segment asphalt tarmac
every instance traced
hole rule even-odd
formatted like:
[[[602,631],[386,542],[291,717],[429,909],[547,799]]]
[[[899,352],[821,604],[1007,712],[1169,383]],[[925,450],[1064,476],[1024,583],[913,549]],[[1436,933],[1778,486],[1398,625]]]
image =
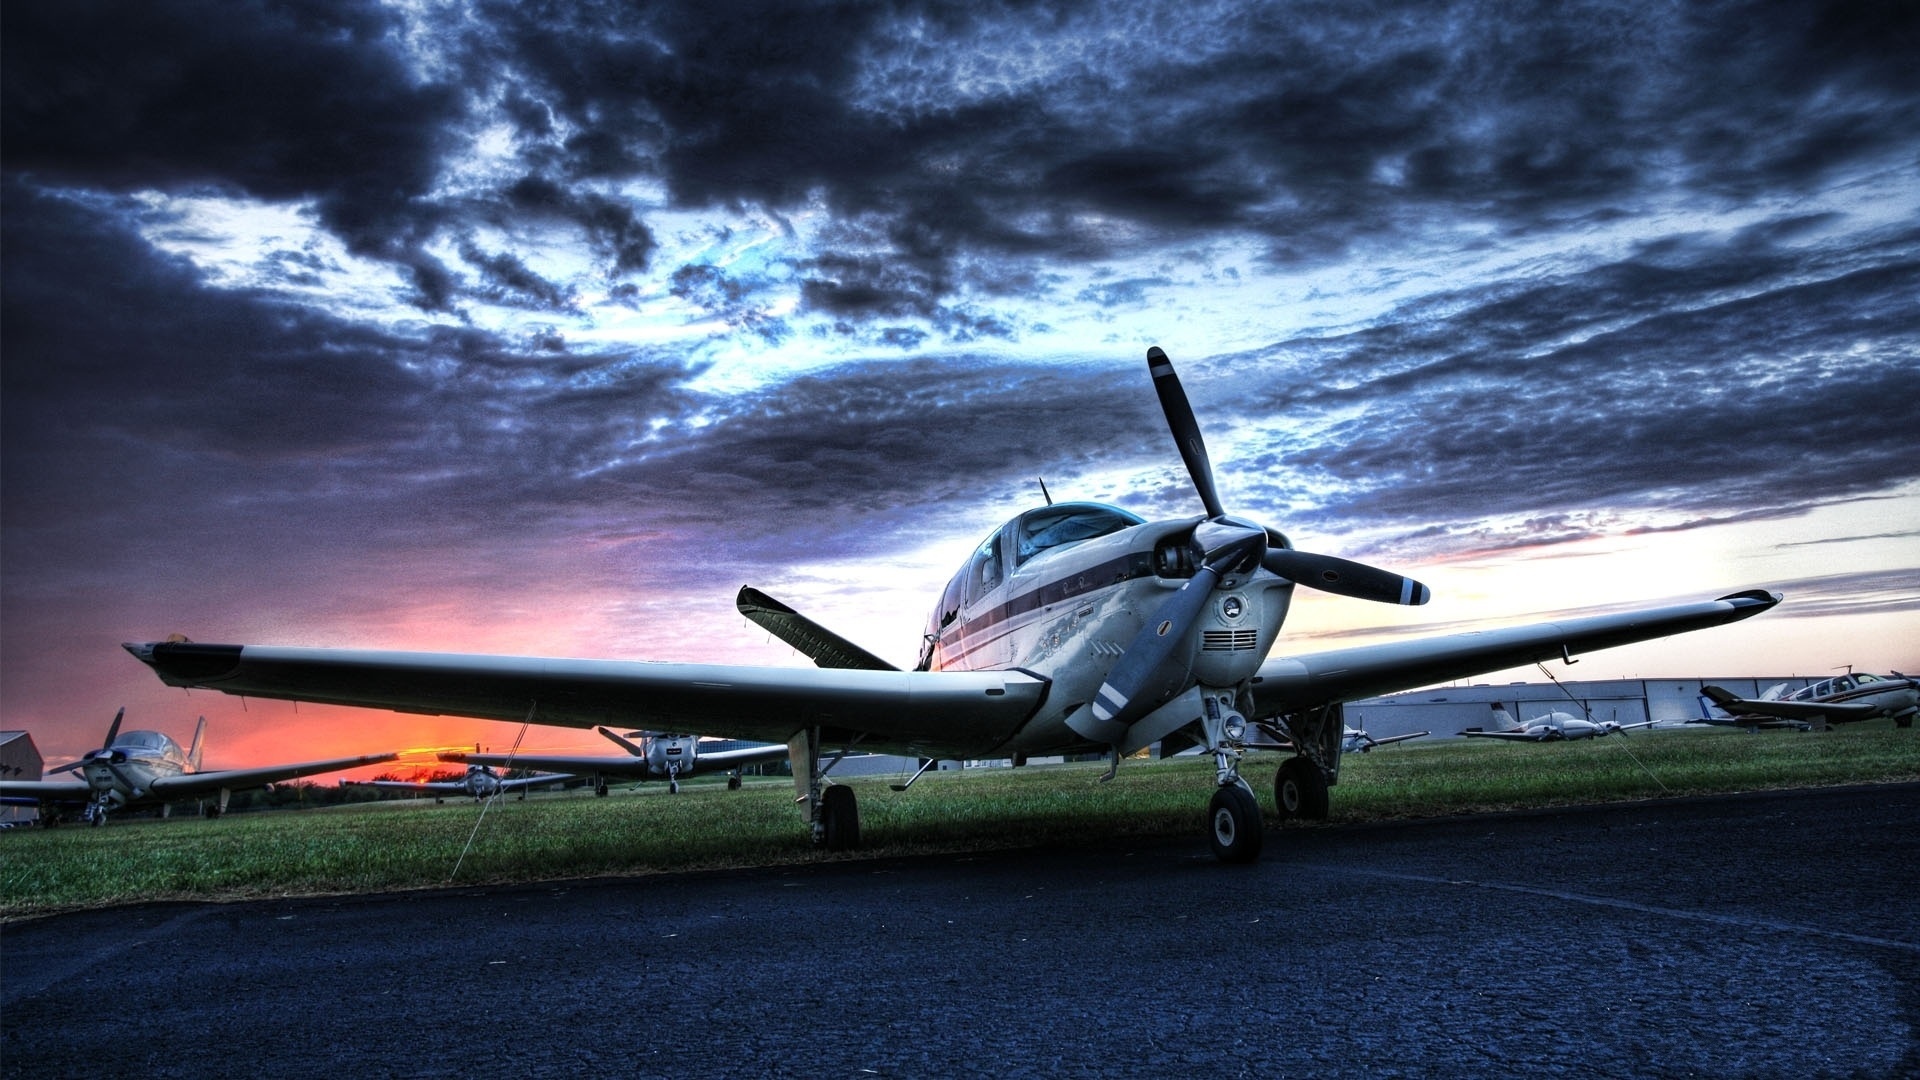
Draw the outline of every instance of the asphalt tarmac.
[[[0,927],[0,1073],[7,1077],[428,1076],[795,1076],[1918,1077],[1920,1066],[1920,783],[1336,827],[1269,829],[1266,856],[1255,866],[1216,865],[1200,837],[1093,848],[823,863],[805,867],[230,904],[166,903],[54,916]]]

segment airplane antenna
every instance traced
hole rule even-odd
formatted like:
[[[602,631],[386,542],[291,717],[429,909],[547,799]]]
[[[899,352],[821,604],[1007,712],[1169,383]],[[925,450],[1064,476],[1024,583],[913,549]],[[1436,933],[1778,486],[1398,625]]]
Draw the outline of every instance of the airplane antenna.
[[[1044,478],[1036,478],[1040,486],[1046,506],[1052,506],[1053,502],[1045,484]]]

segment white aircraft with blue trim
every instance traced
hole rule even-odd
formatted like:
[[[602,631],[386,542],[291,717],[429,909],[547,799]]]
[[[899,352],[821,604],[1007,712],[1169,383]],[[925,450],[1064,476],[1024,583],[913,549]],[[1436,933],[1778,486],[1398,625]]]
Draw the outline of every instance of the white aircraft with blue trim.
[[[207,721],[201,716],[189,750],[163,732],[148,730],[121,731],[125,708],[115,715],[101,747],[86,752],[79,760],[51,771],[78,771],[80,780],[0,780],[0,804],[39,806],[39,824],[50,827],[61,822],[68,808],[81,808],[83,820],[93,826],[105,825],[109,812],[159,808],[164,815],[173,801],[212,798],[202,805],[202,815],[213,819],[226,811],[232,791],[261,787],[278,782],[391,761],[401,756],[395,752],[242,769],[201,771]]]
[[[442,762],[484,766],[553,770],[593,777],[597,797],[608,794],[607,779],[666,780],[670,793],[678,794],[680,779],[702,772],[728,771],[730,791],[741,788],[741,768],[780,760],[789,756],[785,744],[755,744],[740,746],[707,742],[696,736],[651,732],[630,732],[626,737],[601,726],[597,732],[627,752],[624,756],[517,754],[506,755],[475,752],[444,752],[437,755]]]
[[[1170,361],[1154,347],[1147,362],[1163,411],[1205,514],[1153,523],[1120,508],[1092,503],[1051,504],[1028,511],[990,532],[945,589],[926,629],[916,670],[901,671],[754,590],[742,590],[739,608],[805,650],[817,669],[165,642],[126,645],[167,684],[252,696],[577,727],[633,726],[786,744],[813,841],[833,850],[859,846],[859,817],[853,791],[826,778],[834,764],[852,750],[908,754],[928,761],[1107,752],[1119,759],[1161,740],[1198,746],[1216,762],[1205,835],[1219,859],[1239,863],[1259,856],[1263,833],[1260,805],[1240,770],[1250,728],[1295,748],[1274,777],[1281,814],[1324,818],[1342,747],[1342,702],[1742,620],[1776,606],[1780,595],[1755,589],[1692,603],[1431,638],[1269,658],[1297,586],[1394,604],[1426,603],[1428,587],[1400,574],[1295,548],[1281,532],[1229,515],[1218,495],[1201,432]]]

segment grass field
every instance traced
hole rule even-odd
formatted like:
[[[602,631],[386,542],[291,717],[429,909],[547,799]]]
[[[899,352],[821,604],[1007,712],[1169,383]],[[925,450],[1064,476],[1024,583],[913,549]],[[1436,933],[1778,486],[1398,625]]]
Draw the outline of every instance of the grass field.
[[[0,917],[17,918],[71,908],[167,899],[218,900],[508,882],[1084,842],[1129,837],[1190,836],[1200,850],[1212,761],[1186,757],[1163,762],[1127,761],[1112,783],[1098,782],[1105,765],[1071,765],[929,773],[904,794],[887,789],[894,776],[852,780],[860,799],[864,848],[858,855],[828,855],[812,850],[787,780],[750,781],[740,792],[697,780],[673,797],[655,785],[596,798],[584,792],[501,801],[484,810],[471,803],[376,803],[316,810],[255,813],[218,819],[125,820],[102,828],[13,829],[0,833]],[[1550,746],[1460,741],[1406,744],[1346,757],[1331,802],[1333,823],[1764,789],[1920,780],[1920,732],[1895,730],[1885,721],[1824,733],[1661,732]],[[1277,755],[1253,755],[1243,771],[1269,811],[1268,858],[1285,857],[1270,799]]]

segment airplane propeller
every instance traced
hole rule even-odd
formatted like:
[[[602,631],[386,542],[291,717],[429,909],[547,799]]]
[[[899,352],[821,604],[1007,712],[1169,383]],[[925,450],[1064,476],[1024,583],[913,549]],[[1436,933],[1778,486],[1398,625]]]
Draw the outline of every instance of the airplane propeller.
[[[1260,566],[1299,585],[1353,598],[1407,605],[1422,605],[1430,600],[1430,589],[1410,578],[1354,561],[1292,549],[1280,533],[1230,518],[1220,500],[1201,430],[1180,380],[1163,349],[1150,347],[1147,359],[1157,397],[1190,478],[1207,511],[1207,519],[1195,527],[1192,542],[1198,568],[1191,579],[1164,602],[1115,662],[1090,709],[1095,718],[1105,723],[1128,726],[1158,704],[1153,689],[1155,675],[1194,623],[1221,578]]]

